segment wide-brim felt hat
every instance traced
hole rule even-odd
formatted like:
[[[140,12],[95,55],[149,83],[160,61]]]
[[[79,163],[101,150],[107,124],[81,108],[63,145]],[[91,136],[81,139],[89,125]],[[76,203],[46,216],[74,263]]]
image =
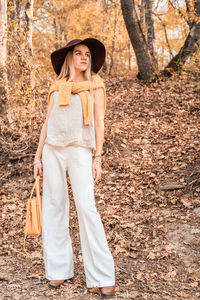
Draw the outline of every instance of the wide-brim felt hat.
[[[105,47],[102,42],[94,38],[87,38],[83,40],[79,39],[74,39],[70,41],[63,47],[58,49],[52,53],[51,54],[51,61],[54,69],[57,75],[59,75],[66,56],[68,52],[68,51],[72,50],[75,45],[82,44],[86,45],[89,49],[91,53],[92,65],[92,69],[96,74],[100,70],[103,65],[105,61],[106,52]]]

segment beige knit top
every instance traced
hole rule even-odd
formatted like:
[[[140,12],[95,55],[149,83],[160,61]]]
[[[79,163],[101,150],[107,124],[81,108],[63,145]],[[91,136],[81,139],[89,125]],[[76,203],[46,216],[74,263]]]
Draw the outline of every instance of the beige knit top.
[[[56,146],[63,146],[74,145],[86,147],[90,148],[95,150],[96,148],[95,140],[94,119],[94,113],[93,115],[94,106],[92,102],[92,120],[91,125],[84,125],[83,120],[83,116],[81,99],[78,94],[70,94],[70,105],[66,106],[59,106],[58,102],[58,98],[59,92],[55,91],[54,94],[54,103],[48,120],[47,131],[47,136],[44,143]]]

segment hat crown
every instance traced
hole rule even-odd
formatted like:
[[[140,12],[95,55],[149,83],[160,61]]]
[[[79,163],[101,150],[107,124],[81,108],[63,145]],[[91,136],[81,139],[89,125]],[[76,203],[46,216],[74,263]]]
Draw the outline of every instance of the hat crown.
[[[66,46],[69,47],[81,42],[83,40],[79,39],[74,39],[70,41],[69,41]]]

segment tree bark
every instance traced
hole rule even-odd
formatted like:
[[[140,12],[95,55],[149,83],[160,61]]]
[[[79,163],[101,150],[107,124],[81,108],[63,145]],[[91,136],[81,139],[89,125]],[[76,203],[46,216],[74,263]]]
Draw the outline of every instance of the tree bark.
[[[23,35],[22,31],[20,27],[20,15],[22,11],[21,9],[21,5],[20,0],[9,0],[8,3],[7,12],[8,32],[7,37],[8,35],[7,48],[7,55],[8,59],[15,57],[18,61],[19,66],[23,66],[24,65],[21,51],[21,45],[22,41],[21,40],[21,36]],[[8,73],[8,81],[11,82],[14,80],[13,64],[12,63],[7,65],[8,69],[7,71]]]
[[[144,1],[146,0],[141,0],[139,6],[138,4],[139,10],[139,16],[140,26],[143,28],[145,24],[144,20],[145,22],[145,8]]]
[[[33,47],[32,40],[33,28],[32,24],[33,12],[33,8],[34,0],[28,0],[30,1],[26,1],[25,8],[25,16],[26,24],[25,29],[27,37],[27,48],[29,55],[29,56],[33,56]]]
[[[166,26],[163,22],[162,24],[164,31],[165,35],[166,43],[167,44],[171,59],[173,56],[172,49],[171,49],[169,41],[167,32],[166,27]]]
[[[64,46],[67,40],[67,35],[65,27],[61,24],[61,21],[60,24],[60,34],[61,46]]]
[[[172,50],[169,42],[167,31],[165,22],[163,22],[161,17],[158,16],[160,15],[156,15],[159,20],[160,21],[163,28],[165,34],[165,38],[168,49],[169,50],[170,58],[174,57],[173,56]]]
[[[7,1],[5,0],[0,0],[0,54],[1,52],[0,59],[0,100],[1,98],[0,107],[0,113],[2,114],[4,110],[4,108],[8,94],[8,82],[6,66],[7,50]]]
[[[117,19],[117,8],[114,9],[116,9],[115,14],[114,24],[113,33],[112,45],[111,49],[110,58],[111,59],[109,69],[109,73],[108,73],[110,76],[114,65],[114,61],[113,56],[114,58],[115,44],[116,35]]]
[[[153,44],[155,37],[154,29],[154,25],[152,15],[152,1],[150,0],[145,0],[145,20],[147,28],[147,42],[150,53],[153,60],[153,62],[156,68],[158,64],[156,58],[154,54],[154,48]]]
[[[104,12],[102,16],[102,33],[103,33],[105,34],[102,36],[103,41],[102,39],[103,43],[105,38],[105,37],[103,37],[104,36],[105,36],[106,28],[106,24],[108,9],[107,11],[108,6],[107,8],[107,4],[106,0],[102,0],[103,12]],[[108,65],[106,59],[105,61],[102,68],[103,73],[106,74],[108,70]]]
[[[58,47],[58,32],[57,23],[55,18],[53,18],[53,25],[55,36],[55,40],[56,42],[54,44],[55,49],[58,49],[59,45]]]
[[[178,54],[174,57],[172,59],[166,67],[164,71],[165,74],[169,74],[172,72],[176,72],[181,71],[184,65],[188,58],[190,58],[196,51],[199,48],[200,44],[200,21],[198,24],[196,20],[194,20],[188,35],[185,42],[183,46],[180,50]],[[200,17],[200,0],[196,0],[195,3],[195,13],[196,17]]]
[[[33,29],[32,23],[33,15],[33,10],[34,0],[27,0],[25,6],[25,21],[26,23],[25,28],[27,43],[27,48],[26,46],[28,56],[30,72],[30,80],[31,88],[33,89],[35,86],[35,70],[33,66],[33,45],[32,41]]]
[[[136,16],[135,4],[133,0],[121,0],[121,4],[122,12],[127,30],[134,50],[136,57],[139,73],[139,77],[144,80],[149,80],[154,76],[154,72],[151,63],[150,58],[148,54],[148,50],[145,42],[143,34],[139,25],[137,15]]]
[[[130,49],[131,47],[129,42],[127,46],[128,50],[128,60],[129,66],[129,70],[131,70],[131,53]]]

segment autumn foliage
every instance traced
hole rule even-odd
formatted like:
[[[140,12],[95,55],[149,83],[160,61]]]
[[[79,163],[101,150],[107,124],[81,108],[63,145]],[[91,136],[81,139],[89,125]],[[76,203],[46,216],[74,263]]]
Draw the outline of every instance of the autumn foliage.
[[[124,22],[119,0],[86,1],[74,0],[50,0],[20,1],[8,0],[7,16],[6,66],[1,67],[1,108],[0,121],[1,127],[0,146],[1,160],[0,164],[1,180],[1,189],[0,194],[2,210],[1,268],[0,281],[1,287],[0,298],[27,299],[100,299],[86,293],[76,212],[70,189],[72,209],[70,223],[71,233],[75,255],[75,279],[66,283],[59,292],[48,289],[42,260],[40,240],[30,238],[27,242],[28,250],[39,257],[31,260],[16,251],[23,252],[23,241],[26,203],[33,183],[33,162],[42,123],[45,117],[49,85],[55,77],[50,61],[50,53],[70,40],[77,37],[84,38],[90,36],[98,38],[105,44],[107,51],[106,62],[100,73],[105,81],[108,99],[105,120],[105,138],[103,158],[103,179],[95,188],[97,206],[102,218],[111,250],[116,264],[116,278],[117,282],[116,299],[141,299],[158,300],[199,299],[199,263],[200,213],[199,202],[200,182],[199,133],[200,123],[199,119],[200,89],[199,77],[200,71],[200,53],[198,49],[192,57],[187,60],[182,70],[168,78],[159,75],[155,81],[145,83],[136,78],[138,70],[134,52]],[[152,13],[154,24],[154,52],[159,71],[164,69],[172,58],[180,51],[190,31],[190,27],[194,19],[194,1],[161,1],[153,1]],[[145,37],[147,33],[143,0],[135,0],[137,16]],[[31,2],[34,8],[31,13]]]
[[[116,294],[117,299],[169,299],[198,299],[199,271],[199,198],[200,179],[199,174],[199,107],[200,101],[197,77],[191,74],[145,85],[129,77],[106,78],[108,101],[105,123],[105,137],[103,161],[103,180],[95,187],[96,203],[103,220],[109,244],[115,260],[117,285]],[[40,240],[30,238],[27,242],[27,250],[39,257],[31,260],[16,251],[23,252],[23,241],[26,203],[33,183],[32,162],[37,145],[41,119],[45,118],[38,106],[38,113],[22,119],[24,127],[17,131],[18,123],[12,135],[3,135],[2,163],[1,167],[2,181],[1,195],[3,236],[1,249],[4,260],[1,270],[2,290],[4,294],[18,297],[30,297],[30,288],[33,297],[60,299],[99,299],[87,294],[83,269],[76,212],[70,189],[71,209],[70,227],[75,255],[75,278],[65,284],[59,292],[48,289],[42,259]]]

